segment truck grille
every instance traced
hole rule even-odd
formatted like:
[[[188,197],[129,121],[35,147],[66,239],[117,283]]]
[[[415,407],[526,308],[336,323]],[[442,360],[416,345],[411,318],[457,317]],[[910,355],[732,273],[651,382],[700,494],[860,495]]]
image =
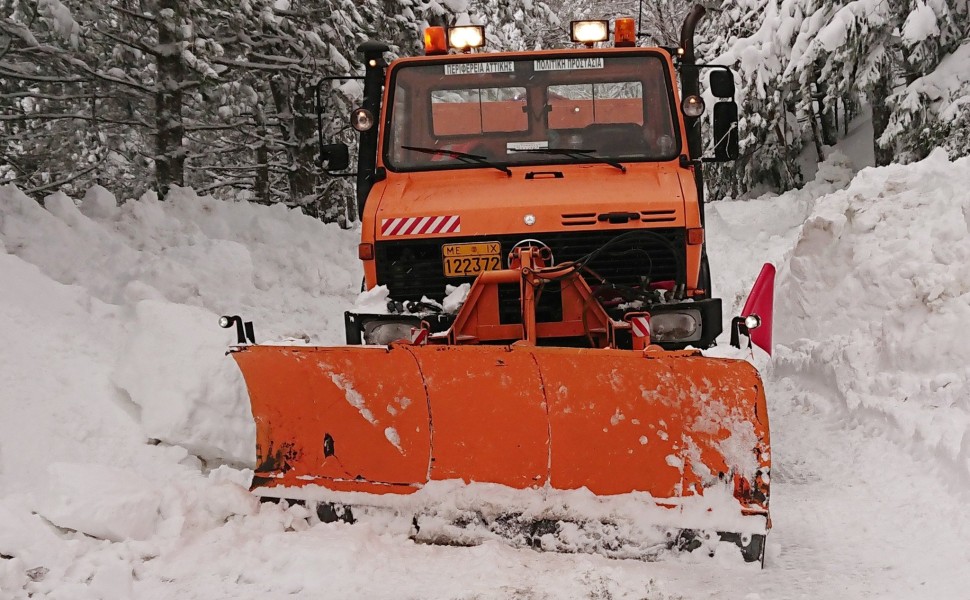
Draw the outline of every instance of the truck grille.
[[[460,278],[446,278],[443,273],[441,247],[444,243],[498,241],[502,244],[503,264],[507,254],[514,244],[525,239],[538,239],[551,247],[557,264],[585,256],[619,235],[628,231],[650,232],[611,247],[597,255],[587,266],[611,283],[622,285],[639,285],[641,275],[653,281],[684,279],[685,273],[678,273],[675,252],[682,254],[684,246],[684,230],[679,228],[640,228],[631,230],[581,231],[475,236],[448,238],[376,242],[377,284],[388,285],[391,298],[399,301],[418,300],[423,296],[439,300],[445,296],[445,284],[455,285],[473,281],[474,277]]]

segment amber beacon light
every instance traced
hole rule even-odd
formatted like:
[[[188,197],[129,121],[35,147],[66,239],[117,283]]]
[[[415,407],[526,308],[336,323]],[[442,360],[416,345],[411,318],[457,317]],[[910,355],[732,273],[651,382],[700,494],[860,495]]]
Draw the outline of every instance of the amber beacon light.
[[[425,55],[437,55],[446,54],[448,50],[445,31],[444,27],[434,26],[425,29],[424,35]]]
[[[635,20],[631,17],[624,17],[615,19],[614,43],[616,47],[632,47],[636,45],[636,27]]]

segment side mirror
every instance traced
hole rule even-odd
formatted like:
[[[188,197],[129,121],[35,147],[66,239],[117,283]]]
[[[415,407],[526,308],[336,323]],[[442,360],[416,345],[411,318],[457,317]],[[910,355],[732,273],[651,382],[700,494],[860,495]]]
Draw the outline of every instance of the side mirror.
[[[722,101],[715,104],[713,112],[713,126],[715,162],[726,162],[739,158],[738,107],[734,101],[726,102]]]
[[[710,75],[710,89],[712,94],[719,98],[733,100],[735,92],[735,85],[733,73],[726,69],[718,69],[712,71]]]
[[[347,169],[350,163],[348,146],[344,143],[338,143],[334,144],[326,144],[320,146],[319,160],[321,165],[326,162],[325,170],[329,172],[336,171],[342,171]]]

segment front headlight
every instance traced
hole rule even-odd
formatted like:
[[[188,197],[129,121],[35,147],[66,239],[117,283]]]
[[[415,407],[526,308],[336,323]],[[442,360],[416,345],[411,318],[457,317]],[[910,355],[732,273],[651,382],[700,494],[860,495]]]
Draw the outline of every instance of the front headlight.
[[[674,312],[655,312],[650,314],[651,340],[655,342],[686,343],[700,340],[702,335],[702,319],[700,311],[696,309],[685,309]]]
[[[365,344],[382,345],[388,345],[395,341],[409,339],[414,323],[410,321],[399,322],[393,321],[379,321],[375,320],[365,324],[363,328],[363,340]]]
[[[364,132],[369,130],[374,126],[375,122],[374,116],[372,112],[365,108],[356,108],[351,114],[351,124],[353,128],[359,132]]]

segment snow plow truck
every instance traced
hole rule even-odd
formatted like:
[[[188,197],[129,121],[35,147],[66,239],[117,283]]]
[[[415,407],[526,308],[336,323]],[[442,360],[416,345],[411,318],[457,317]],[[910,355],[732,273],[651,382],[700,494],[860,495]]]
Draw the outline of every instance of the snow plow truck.
[[[425,33],[425,55],[384,62],[388,46],[372,41],[362,44],[364,103],[350,117],[360,135],[355,174],[359,201],[364,289],[386,286],[388,310],[346,313],[346,346],[256,345],[251,324],[234,315],[220,321],[239,333],[230,351],[245,379],[256,424],[257,463],[252,488],[261,498],[303,502],[323,521],[360,521],[394,516],[419,541],[464,545],[500,538],[517,546],[645,559],[673,550],[740,551],[746,561],[763,561],[768,515],[770,442],[763,384],[748,361],[703,355],[723,331],[721,301],[712,296],[704,224],[703,162],[732,160],[739,151],[733,74],[727,69],[694,61],[694,28],[705,11],[696,6],[683,25],[680,47],[639,47],[634,19],[572,22],[572,48],[519,52],[485,52],[485,29],[477,26],[429,27]],[[711,156],[703,156],[701,74],[708,74],[713,105]],[[321,161],[332,174],[351,166],[346,144],[321,144]],[[750,313],[730,321],[738,334],[758,328],[760,317]]]

